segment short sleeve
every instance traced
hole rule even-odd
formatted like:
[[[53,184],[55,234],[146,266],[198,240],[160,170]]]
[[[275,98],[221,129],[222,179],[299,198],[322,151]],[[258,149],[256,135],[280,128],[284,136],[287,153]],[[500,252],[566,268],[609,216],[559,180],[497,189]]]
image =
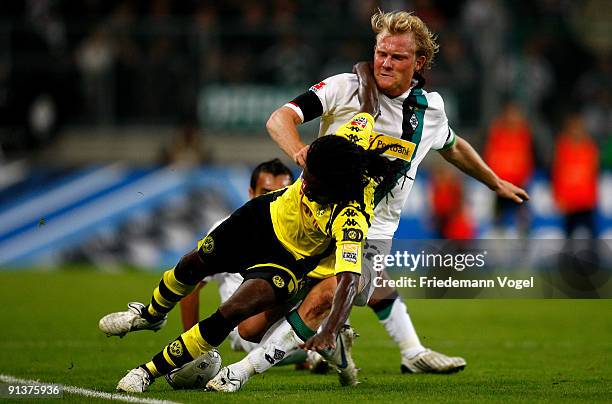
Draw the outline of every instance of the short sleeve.
[[[455,135],[448,123],[448,119],[445,112],[443,98],[437,93],[429,93],[428,102],[429,106],[426,118],[427,131],[432,134],[433,138],[432,147],[435,150],[441,150],[453,146],[455,139]]]

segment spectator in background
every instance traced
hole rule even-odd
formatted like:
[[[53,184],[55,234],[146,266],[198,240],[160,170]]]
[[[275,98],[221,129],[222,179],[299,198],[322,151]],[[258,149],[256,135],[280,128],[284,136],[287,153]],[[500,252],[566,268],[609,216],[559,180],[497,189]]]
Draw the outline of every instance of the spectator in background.
[[[574,92],[578,96],[578,101],[582,107],[583,116],[587,130],[598,143],[605,149],[606,143],[610,143],[612,128],[612,50],[610,54],[602,54],[597,56],[597,62],[587,71],[578,78]]]
[[[201,134],[196,124],[185,124],[173,138],[171,143],[163,148],[161,157],[163,164],[176,164],[183,167],[194,167],[202,163],[209,158],[209,154],[203,144]]]
[[[293,33],[283,33],[278,39],[276,43],[265,51],[262,59],[263,67],[267,74],[271,79],[273,83],[289,85],[303,85],[308,82],[313,75],[312,69],[317,65],[317,54],[313,48],[302,40],[304,39]]]
[[[529,125],[520,108],[513,100],[506,102],[499,115],[493,122],[490,128],[484,151],[484,160],[499,177],[520,187],[525,188],[532,176],[534,167],[532,145],[532,135]],[[510,225],[515,226],[522,235],[527,232],[529,223],[528,212],[522,205],[518,205],[497,196],[495,210],[495,224],[498,229]]]
[[[473,239],[476,235],[475,226],[463,201],[463,186],[459,177],[447,166],[441,164],[432,171],[430,183],[430,196],[431,206],[435,231],[435,237],[444,239],[461,240]]]
[[[564,218],[564,229],[567,238],[571,238],[578,228],[584,228],[589,232],[589,236],[594,239],[597,235],[595,221],[595,213],[597,202],[597,190],[599,169],[598,152],[597,145],[586,130],[585,121],[580,113],[572,113],[567,117],[562,131],[557,138],[552,171],[552,179],[554,199]]]
[[[107,31],[103,26],[99,26],[88,36],[84,39],[76,51],[75,58],[76,64],[80,71],[87,112],[95,123],[102,124],[108,124],[112,122],[113,108],[113,65],[115,61],[115,52],[113,44]]]

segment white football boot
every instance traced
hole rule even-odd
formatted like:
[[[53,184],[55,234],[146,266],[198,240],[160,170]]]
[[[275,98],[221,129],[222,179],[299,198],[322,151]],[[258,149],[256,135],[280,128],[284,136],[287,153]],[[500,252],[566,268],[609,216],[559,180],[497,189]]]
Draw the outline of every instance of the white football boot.
[[[147,308],[144,304],[136,302],[132,302],[128,304],[128,311],[111,313],[103,317],[99,322],[99,329],[108,336],[117,336],[122,337],[129,332],[141,330],[150,330],[157,331],[165,325],[167,320],[167,316],[154,323],[150,323],[141,316]]]
[[[466,365],[465,359],[460,357],[449,357],[443,354],[428,349],[410,358],[403,357],[401,363],[401,373],[432,373],[445,374],[458,372],[464,369]]]
[[[335,349],[330,351],[326,350],[319,353],[335,368],[338,373],[341,386],[354,386],[358,384],[357,374],[358,370],[356,367],[352,357],[352,348],[354,340],[358,335],[350,325],[344,325],[338,335]]]
[[[150,376],[143,368],[139,367],[129,371],[118,383],[116,389],[118,392],[139,393],[146,391],[148,387],[152,384],[154,380]]]
[[[232,371],[231,366],[227,366],[222,368],[216,376],[209,381],[206,385],[206,390],[212,391],[225,392],[227,393],[236,392],[247,382],[248,378],[241,377],[241,375],[236,372]]]

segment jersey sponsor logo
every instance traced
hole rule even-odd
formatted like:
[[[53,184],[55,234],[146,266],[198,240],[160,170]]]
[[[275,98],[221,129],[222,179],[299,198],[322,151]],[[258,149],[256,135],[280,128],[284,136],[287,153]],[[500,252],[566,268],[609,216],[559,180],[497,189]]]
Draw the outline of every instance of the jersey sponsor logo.
[[[363,232],[361,229],[353,228],[345,228],[341,230],[343,231],[343,241],[351,241],[360,242],[363,240],[364,236]]]
[[[312,86],[311,86],[309,90],[315,92],[315,93],[326,85],[327,84],[323,81],[321,82],[316,84]]]
[[[204,239],[202,243],[201,248],[203,252],[208,254],[213,252],[214,248],[214,239],[209,235],[204,238]]]
[[[378,148],[385,147],[390,145],[389,149],[382,153],[386,156],[393,157],[409,162],[412,160],[417,145],[415,143],[402,139],[396,138],[386,135],[377,133],[370,142],[370,148]]]
[[[175,357],[179,357],[182,355],[183,351],[182,345],[180,341],[179,340],[175,340],[175,341],[171,343],[168,349],[170,354]]]
[[[342,258],[343,260],[351,263],[356,264],[358,260],[359,249],[359,245],[357,244],[346,244],[342,246]]]
[[[281,276],[277,275],[275,275],[272,279],[273,282],[276,287],[280,288],[284,287],[285,283]]]
[[[358,225],[358,222],[355,220],[350,218],[346,220],[343,226],[346,227],[353,227]]]

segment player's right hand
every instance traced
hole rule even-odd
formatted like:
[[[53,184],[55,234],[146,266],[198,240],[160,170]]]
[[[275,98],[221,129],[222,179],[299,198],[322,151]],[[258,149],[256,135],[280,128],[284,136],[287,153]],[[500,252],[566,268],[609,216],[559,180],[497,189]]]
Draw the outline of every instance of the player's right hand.
[[[299,347],[305,350],[309,350],[318,351],[329,349],[334,349],[336,345],[336,335],[329,332],[321,331],[313,336],[304,343],[299,345]]]

